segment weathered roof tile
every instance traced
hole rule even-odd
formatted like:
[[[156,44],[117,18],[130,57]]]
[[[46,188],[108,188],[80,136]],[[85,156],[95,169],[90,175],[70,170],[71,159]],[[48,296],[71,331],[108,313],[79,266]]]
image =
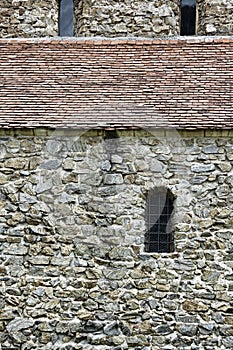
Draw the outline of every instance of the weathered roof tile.
[[[167,127],[181,129],[229,129],[233,127],[232,111],[233,107],[233,38],[229,37],[220,38],[191,37],[187,38],[167,39],[86,39],[79,38],[65,39],[0,39],[0,128],[21,127],[25,128],[40,127],[66,127],[89,128],[118,127],[124,128],[135,127]]]

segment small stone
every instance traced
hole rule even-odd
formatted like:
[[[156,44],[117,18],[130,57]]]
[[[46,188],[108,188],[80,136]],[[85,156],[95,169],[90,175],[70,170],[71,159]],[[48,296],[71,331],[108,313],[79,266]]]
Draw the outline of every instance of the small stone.
[[[64,257],[53,257],[51,260],[51,265],[60,266],[69,266],[71,258],[69,257],[70,256],[66,257],[62,256]]]
[[[230,171],[232,167],[230,163],[226,162],[220,162],[222,163],[218,163],[217,166],[221,171],[222,172],[228,172]]]
[[[7,159],[9,160],[5,161],[5,167],[8,168],[8,167],[11,168],[19,170],[19,169],[23,169],[25,165],[25,161],[18,158],[14,158],[10,159]]]
[[[30,257],[28,260],[31,264],[36,265],[49,265],[50,259],[49,257],[43,256],[33,256],[35,257]]]
[[[198,329],[201,335],[202,334],[207,335],[212,333],[214,329],[215,325],[214,324],[210,324],[206,323],[208,324],[202,324],[198,326]]]
[[[155,159],[152,159],[149,163],[150,169],[152,172],[159,173],[164,173],[164,168],[165,168],[163,163]]]
[[[216,27],[212,24],[206,24],[206,28],[205,26],[206,32],[208,34],[213,34],[217,32],[217,31]]]
[[[172,11],[170,7],[165,4],[159,7],[158,8],[158,16],[162,17],[166,17],[171,15]]]
[[[102,322],[98,321],[96,321],[88,320],[83,328],[83,331],[88,333],[91,332],[91,333],[94,332],[101,330],[102,330],[103,326]]]
[[[105,278],[112,280],[120,280],[124,278],[126,274],[126,270],[123,268],[119,269],[113,269],[111,270],[107,269],[103,270],[103,275],[104,273]]]
[[[104,332],[106,335],[113,336],[118,336],[120,333],[118,325],[116,321],[113,322],[109,324],[104,327]]]
[[[75,162],[71,159],[65,159],[62,165],[64,170],[73,170],[75,167]]]
[[[111,162],[115,164],[122,164],[123,160],[124,159],[120,156],[115,154],[111,156]]]
[[[233,175],[231,175],[227,177],[225,181],[225,182],[231,186],[232,188],[233,186]]]
[[[108,185],[118,184],[122,184],[123,183],[123,179],[122,174],[106,174],[104,178],[104,183]]]
[[[7,220],[7,224],[11,226],[16,226],[16,225],[25,221],[25,218],[23,214],[19,212],[18,212],[14,214],[13,214],[11,218]]]
[[[15,255],[26,255],[28,251],[28,248],[27,247],[20,244],[11,244],[7,250],[6,249],[6,254]]]
[[[114,247],[109,253],[109,257],[114,260],[131,260],[132,258],[132,250],[130,248],[124,247]]]
[[[197,331],[197,327],[196,325],[188,324],[181,324],[176,327],[178,332],[186,336],[190,337],[195,336]]]
[[[101,169],[105,171],[109,171],[111,168],[111,164],[109,160],[106,160],[102,163],[101,168]]]
[[[124,343],[125,339],[125,337],[121,335],[117,335],[119,336],[114,336],[112,337],[112,341],[114,345],[120,345]]]
[[[162,335],[167,335],[171,333],[172,333],[172,329],[167,325],[160,325],[162,326],[158,326],[155,331],[157,333],[155,334]]]
[[[204,147],[203,148],[203,152],[207,154],[215,154],[219,153],[219,150],[217,146],[215,145],[208,145]]]
[[[83,303],[83,305],[85,308],[86,309],[89,311],[98,310],[98,306],[99,307],[97,302],[91,299],[89,299]]]
[[[44,161],[43,161],[40,166],[41,169],[52,170],[58,169],[61,166],[62,162],[61,160],[57,159],[52,159]]]
[[[228,336],[230,337],[226,337],[222,339],[223,346],[224,346],[228,349],[232,349],[233,347],[233,336]]]
[[[33,204],[37,202],[37,198],[34,196],[29,195],[24,193],[20,193],[20,198],[19,196],[20,202],[26,202],[30,204]]]
[[[21,330],[30,328],[34,326],[35,321],[31,319],[21,318],[16,318],[8,324],[7,327],[6,327],[9,333],[13,333]]]
[[[215,170],[215,166],[212,164],[200,164],[196,163],[191,166],[191,171],[193,171],[195,173],[201,173],[210,172]]]
[[[183,309],[186,311],[190,312],[194,311],[196,312],[203,311],[207,311],[209,307],[208,305],[201,302],[197,302],[190,300],[186,300],[183,304]]]
[[[32,296],[29,296],[27,300],[26,299],[26,303],[28,306],[32,306],[32,307],[38,304],[38,301],[39,299]]]
[[[3,174],[0,174],[0,185],[3,185],[7,183],[8,181],[8,176]]]
[[[42,182],[40,182],[38,183],[35,190],[37,194],[40,194],[51,189],[53,185],[51,180],[48,181]]]
[[[230,190],[229,186],[225,184],[223,185],[218,186],[215,192],[219,198],[224,198],[229,194]]]
[[[64,321],[59,321],[57,324],[56,328],[56,332],[62,334],[68,333],[69,331],[69,326],[68,322]]]
[[[47,151],[51,154],[57,154],[60,150],[61,152],[62,147],[62,143],[56,140],[50,140],[48,141],[47,142],[46,147]]]

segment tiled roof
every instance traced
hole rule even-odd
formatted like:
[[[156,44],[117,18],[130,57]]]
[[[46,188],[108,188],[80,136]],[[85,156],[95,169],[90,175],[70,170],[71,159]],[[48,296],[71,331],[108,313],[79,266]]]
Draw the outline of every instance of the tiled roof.
[[[168,127],[180,129],[229,129],[233,127],[233,37],[185,37],[170,39],[99,39],[88,38],[7,39],[0,39],[0,127],[6,128],[19,127],[70,127],[74,128],[111,127]]]

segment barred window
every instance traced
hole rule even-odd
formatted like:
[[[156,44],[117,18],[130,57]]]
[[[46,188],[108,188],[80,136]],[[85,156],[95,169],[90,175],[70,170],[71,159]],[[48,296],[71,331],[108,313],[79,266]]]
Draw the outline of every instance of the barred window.
[[[60,0],[59,5],[59,36],[73,36],[73,25],[74,7],[73,0]]]
[[[196,33],[196,23],[197,11],[196,0],[181,0],[181,8],[180,29],[180,33],[182,36],[187,35],[195,35]]]
[[[145,237],[145,252],[172,252],[174,249],[174,244],[172,231],[171,220],[171,216],[173,211],[174,205],[174,197],[170,191],[166,188],[161,187],[150,191],[147,197],[146,215],[147,231]]]

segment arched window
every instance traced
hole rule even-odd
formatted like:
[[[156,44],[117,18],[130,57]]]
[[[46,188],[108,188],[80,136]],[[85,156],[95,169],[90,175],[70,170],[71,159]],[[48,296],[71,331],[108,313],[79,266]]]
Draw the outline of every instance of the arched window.
[[[60,0],[59,5],[59,36],[73,36],[73,25],[74,9],[73,0]]]
[[[174,205],[174,197],[168,189],[161,187],[150,191],[147,196],[146,215],[147,230],[145,238],[145,252],[172,252],[174,249],[174,245],[172,232],[171,221],[171,215],[173,211]]]
[[[196,0],[181,0],[181,9],[180,28],[180,33],[182,36],[187,35],[195,35],[196,33],[196,7]]]

